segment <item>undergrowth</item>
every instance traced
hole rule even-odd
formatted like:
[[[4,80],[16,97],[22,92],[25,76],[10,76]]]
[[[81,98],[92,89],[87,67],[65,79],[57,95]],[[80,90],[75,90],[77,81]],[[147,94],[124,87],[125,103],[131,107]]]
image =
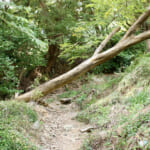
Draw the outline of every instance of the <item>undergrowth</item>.
[[[65,98],[70,98],[79,106],[80,110],[76,118],[78,120],[83,122],[92,124],[96,125],[97,129],[93,130],[88,139],[86,139],[83,145],[82,150],[107,150],[111,149],[120,150],[127,150],[125,149],[134,150],[146,150],[150,149],[150,129],[149,131],[150,123],[150,111],[139,114],[148,106],[150,106],[150,92],[149,94],[150,86],[150,53],[145,55],[141,56],[133,61],[130,66],[126,69],[124,73],[111,74],[89,75],[84,77],[85,81],[79,85],[75,88],[67,87],[62,94],[58,95],[58,99]],[[117,129],[121,126],[123,126],[123,132],[118,136]]]
[[[106,150],[110,149],[121,150],[128,149],[137,150],[150,149],[150,132],[149,128],[150,124],[150,112],[143,113],[139,114],[138,113],[143,111],[144,108],[150,105],[150,96],[149,92],[150,88],[149,86],[150,82],[150,53],[145,55],[141,56],[133,61],[130,66],[126,69],[124,73],[111,74],[103,75],[101,74],[96,76],[91,75],[87,80],[86,84],[81,84],[78,88],[72,89],[66,88],[68,89],[57,97],[62,98],[72,98],[75,103],[79,105],[80,111],[77,116],[77,120],[87,123],[95,124],[97,128],[83,144],[82,150],[97,150],[102,149]],[[124,125],[122,134],[118,136],[116,130],[122,125]]]
[[[23,103],[20,102],[20,103],[13,101],[1,101],[0,104],[0,150],[36,150],[36,148],[28,139],[30,136],[30,130],[31,126],[37,119],[37,115],[27,104]]]
[[[100,76],[96,76],[91,74],[92,75],[85,76],[84,81],[85,79],[84,84],[79,85],[79,86],[80,87],[71,89],[65,88],[65,91],[59,95],[58,94],[58,99],[65,98],[69,98],[73,99],[74,102],[79,106],[81,110],[84,110],[94,103],[98,100],[98,97],[104,97],[103,93],[104,91],[108,93],[109,93],[114,89],[116,84],[120,81],[122,77],[114,74],[115,75],[107,75],[101,74]],[[80,80],[82,80],[81,78]]]
[[[93,130],[93,138],[90,137],[84,144],[82,148],[84,150],[112,149],[119,150],[129,149],[130,150],[146,150],[150,149],[150,132],[149,128],[150,124],[150,111],[143,113],[139,112],[143,112],[144,108],[150,105],[150,95],[149,91],[150,89],[149,85],[150,81],[150,53],[136,59],[126,70],[122,75],[121,73],[121,78],[117,84],[115,90],[111,93],[106,94],[104,97],[100,98],[93,104],[89,107],[83,110],[78,114],[77,119],[81,121],[97,124],[98,128],[95,132]],[[117,129],[123,125],[121,135],[118,136]],[[112,81],[110,81],[105,85],[108,89],[112,87],[110,86],[106,86],[109,83],[111,84]],[[102,131],[106,131],[106,133],[111,133],[104,136]],[[103,92],[105,93],[105,89]]]

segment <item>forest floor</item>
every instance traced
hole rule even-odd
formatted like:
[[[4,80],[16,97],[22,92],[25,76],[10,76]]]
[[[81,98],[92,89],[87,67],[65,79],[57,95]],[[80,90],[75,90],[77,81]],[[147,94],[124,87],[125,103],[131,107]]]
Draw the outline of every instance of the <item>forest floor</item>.
[[[37,145],[38,145],[42,146],[42,150],[78,150],[82,146],[83,142],[86,138],[88,133],[81,133],[80,130],[85,128],[89,126],[88,125],[84,123],[82,123],[76,120],[75,118],[79,110],[78,106],[73,102],[73,103],[65,105],[62,104],[58,101],[52,101],[54,102],[50,103],[50,107],[45,107],[40,105],[36,105],[35,103],[34,107],[37,113],[38,113],[39,119],[42,123],[42,127],[39,132],[38,135]]]
[[[101,91],[99,88],[99,83],[104,83],[105,81],[110,79],[114,77],[113,73],[112,75],[105,75],[101,78],[100,78],[96,76],[90,76],[90,80],[88,76],[87,76],[83,79],[79,79],[78,81],[71,84],[66,87],[61,88],[54,93],[47,96],[43,99],[41,100],[49,104],[49,106],[47,107],[38,104],[30,101],[29,105],[32,106],[37,113],[38,115],[38,121],[36,121],[33,125],[33,129],[37,130],[37,134],[35,139],[34,137],[32,142],[39,147],[40,150],[77,150],[82,149],[83,145],[85,142],[89,137],[91,133],[92,132],[81,132],[81,130],[85,130],[89,128],[94,128],[95,124],[82,121],[78,121],[77,117],[82,110],[83,109],[89,106],[89,103],[93,104],[95,101],[91,100],[99,95],[96,95]],[[70,98],[72,103],[68,104],[63,104],[59,101],[64,98]],[[112,88],[111,89],[111,90],[105,92],[105,94],[111,92]]]

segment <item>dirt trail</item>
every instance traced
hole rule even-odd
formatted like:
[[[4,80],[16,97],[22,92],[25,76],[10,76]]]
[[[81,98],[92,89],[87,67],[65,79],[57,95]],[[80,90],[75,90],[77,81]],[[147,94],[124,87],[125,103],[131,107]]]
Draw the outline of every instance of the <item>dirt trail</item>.
[[[43,122],[42,128],[38,136],[39,137],[38,142],[39,145],[42,146],[42,150],[79,150],[87,136],[87,133],[82,133],[81,134],[80,129],[86,128],[88,125],[82,123],[75,120],[74,118],[77,114],[78,110],[77,106],[73,103],[72,103],[68,105],[63,105],[58,101],[54,101],[54,102],[50,104],[50,108],[46,108],[42,106],[38,105],[35,106],[35,110],[38,112],[40,120]]]

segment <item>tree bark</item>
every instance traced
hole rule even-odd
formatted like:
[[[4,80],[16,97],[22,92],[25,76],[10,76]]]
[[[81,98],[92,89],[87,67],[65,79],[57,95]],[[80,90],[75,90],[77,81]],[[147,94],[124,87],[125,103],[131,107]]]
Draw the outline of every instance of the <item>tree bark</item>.
[[[17,97],[16,100],[23,100],[27,102],[31,100],[35,100],[39,98],[41,96],[47,95],[49,93],[60,87],[61,87],[66,84],[69,83],[88,71],[98,65],[101,64],[115,56],[122,51],[127,48],[135,44],[148,39],[150,38],[150,31],[147,31],[140,34],[136,36],[133,36],[133,34],[136,30],[138,26],[142,24],[150,15],[150,8],[148,8],[146,12],[142,15],[139,18],[129,29],[126,33],[124,37],[113,47],[104,52],[100,53],[101,49],[94,52],[97,54],[93,54],[93,56],[79,65],[73,69],[64,74],[49,81],[26,93]],[[112,37],[119,29],[120,28],[116,29],[105,39],[99,47],[104,47],[102,44],[106,45],[110,39],[108,37]],[[37,95],[38,92],[38,97]]]
[[[150,39],[148,39],[146,40],[147,52],[150,52]],[[147,30],[150,30],[150,24],[147,24]]]
[[[118,27],[114,29],[106,38],[95,51],[94,54],[95,55],[96,55],[101,52],[111,38],[114,34],[120,30],[120,27]]]
[[[147,51],[148,52],[150,52],[150,39],[148,39],[147,41],[146,39]]]
[[[55,45],[49,45],[48,53],[47,53],[46,57],[47,61],[46,68],[44,67],[45,72],[44,70],[44,72],[47,74],[49,74],[51,71],[52,66],[54,65],[59,54],[59,50],[57,46]]]

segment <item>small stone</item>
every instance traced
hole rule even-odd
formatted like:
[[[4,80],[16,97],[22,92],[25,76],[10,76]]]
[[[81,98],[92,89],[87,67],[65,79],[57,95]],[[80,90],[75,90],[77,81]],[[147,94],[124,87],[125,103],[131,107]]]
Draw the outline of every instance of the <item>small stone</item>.
[[[64,98],[59,101],[63,104],[70,104],[72,100],[69,98]]]
[[[51,135],[54,137],[56,137],[56,135],[54,134]]]
[[[66,131],[70,131],[73,127],[72,125],[65,125],[64,128]]]
[[[37,121],[33,124],[32,128],[36,130],[39,129],[40,125],[39,121]]]

